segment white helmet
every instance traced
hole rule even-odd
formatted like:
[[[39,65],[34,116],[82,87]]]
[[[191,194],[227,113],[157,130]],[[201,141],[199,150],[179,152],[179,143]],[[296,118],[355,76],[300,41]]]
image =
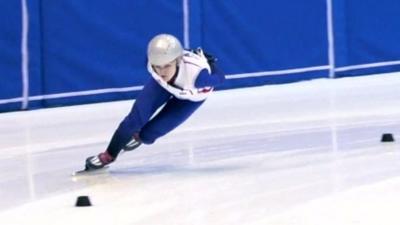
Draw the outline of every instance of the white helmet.
[[[172,35],[168,34],[161,34],[156,36],[150,41],[148,45],[147,54],[149,62],[153,65],[157,65],[161,66],[166,64],[174,60],[179,57],[183,54],[183,49],[180,42],[177,38]]]

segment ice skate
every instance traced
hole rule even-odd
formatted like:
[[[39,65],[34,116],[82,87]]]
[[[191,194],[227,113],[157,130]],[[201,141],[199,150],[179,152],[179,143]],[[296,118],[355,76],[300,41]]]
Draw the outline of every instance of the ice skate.
[[[105,152],[101,153],[96,156],[92,156],[87,158],[85,168],[88,170],[95,170],[100,169],[113,162],[114,161],[114,157],[112,157],[108,152]]]
[[[123,151],[131,151],[135,149],[141,145],[142,143],[140,139],[138,134],[134,134],[132,140],[127,143],[123,149]]]
[[[103,152],[98,155],[89,157],[86,160],[85,169],[78,171],[74,172],[72,175],[74,176],[82,174],[94,174],[101,173],[108,168],[108,164],[112,163],[115,159],[107,152]]]

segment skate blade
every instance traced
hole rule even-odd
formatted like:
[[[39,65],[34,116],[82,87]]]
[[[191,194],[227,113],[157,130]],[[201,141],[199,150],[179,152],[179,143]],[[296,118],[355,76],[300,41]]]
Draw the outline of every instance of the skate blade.
[[[106,166],[100,169],[89,170],[85,169],[73,172],[71,175],[75,177],[78,176],[93,175],[104,174],[108,172],[108,168],[110,167]]]

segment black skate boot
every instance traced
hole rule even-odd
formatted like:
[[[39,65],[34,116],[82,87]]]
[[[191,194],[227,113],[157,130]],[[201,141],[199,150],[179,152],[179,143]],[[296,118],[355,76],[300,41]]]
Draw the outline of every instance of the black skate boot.
[[[88,170],[95,170],[100,169],[111,163],[116,159],[113,157],[106,151],[107,152],[100,153],[100,154],[96,156],[92,156],[87,158],[86,161],[85,169]]]
[[[131,140],[131,141],[128,142],[123,149],[125,151],[131,151],[135,149],[141,145],[142,143],[138,134],[134,134]]]

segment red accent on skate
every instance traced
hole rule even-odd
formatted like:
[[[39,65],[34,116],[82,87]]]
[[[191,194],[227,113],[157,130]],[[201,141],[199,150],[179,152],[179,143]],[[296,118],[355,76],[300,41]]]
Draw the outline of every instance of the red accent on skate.
[[[107,151],[103,153],[101,153],[99,154],[99,158],[101,162],[105,165],[110,163],[114,161],[114,159]]]

